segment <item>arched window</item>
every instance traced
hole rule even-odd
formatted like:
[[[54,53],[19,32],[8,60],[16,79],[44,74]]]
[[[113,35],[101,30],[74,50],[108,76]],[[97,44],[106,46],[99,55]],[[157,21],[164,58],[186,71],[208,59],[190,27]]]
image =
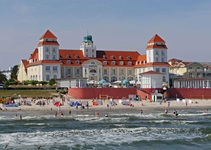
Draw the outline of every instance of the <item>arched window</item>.
[[[103,79],[107,82],[109,82],[109,78],[106,76],[104,76]]]
[[[54,75],[54,79],[57,79],[57,75]]]
[[[118,78],[120,79],[118,80],[122,81],[126,78],[123,76]]]
[[[128,65],[132,65],[132,62],[130,61],[129,60]]]
[[[127,79],[128,81],[132,81],[133,79],[133,77],[128,77]]]
[[[50,79],[50,75],[46,75],[46,80],[49,81]]]
[[[96,73],[98,72],[94,69],[92,69],[91,68],[90,73]]]
[[[107,65],[107,61],[103,61],[103,64],[106,65]]]
[[[117,81],[117,77],[113,76],[112,78],[111,76],[111,82],[113,82]]]

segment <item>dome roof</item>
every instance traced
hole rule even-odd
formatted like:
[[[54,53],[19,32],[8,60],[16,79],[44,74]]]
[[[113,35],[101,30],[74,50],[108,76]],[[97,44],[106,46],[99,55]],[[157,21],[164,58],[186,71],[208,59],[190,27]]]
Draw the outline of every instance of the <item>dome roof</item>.
[[[86,34],[88,35],[84,36],[83,41],[86,42],[93,42],[92,39],[92,35]]]

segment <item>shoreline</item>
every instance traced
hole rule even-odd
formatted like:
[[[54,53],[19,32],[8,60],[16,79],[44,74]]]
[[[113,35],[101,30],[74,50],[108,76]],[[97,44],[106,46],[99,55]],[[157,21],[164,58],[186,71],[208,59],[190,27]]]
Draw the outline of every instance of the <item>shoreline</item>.
[[[196,99],[189,102],[188,101],[184,102],[180,101],[179,102],[175,100],[168,101],[164,103],[154,102],[150,102],[146,100],[138,101],[130,101],[132,105],[130,106],[123,105],[119,103],[119,100],[112,100],[115,101],[117,105],[111,106],[110,104],[108,108],[108,102],[109,104],[110,100],[102,100],[103,105],[94,106],[92,102],[94,100],[83,100],[73,99],[70,101],[82,101],[80,102],[87,101],[89,104],[89,108],[82,109],[79,105],[78,109],[75,108],[77,107],[72,107],[68,105],[67,100],[65,101],[63,106],[60,106],[61,111],[69,111],[69,110],[77,112],[84,111],[106,111],[113,110],[120,111],[122,110],[127,111],[132,110],[136,111],[145,110],[151,110],[180,109],[207,109],[211,108],[211,99],[207,100],[202,100]],[[59,108],[53,105],[53,100],[50,100],[50,103],[43,106],[37,105],[36,104],[32,102],[32,106],[27,106],[23,105],[16,107],[3,107],[3,104],[0,104],[1,109],[0,112],[19,112],[17,111],[24,112],[34,112],[38,111],[43,112],[48,112],[57,111],[58,109]],[[60,101],[62,104],[62,99],[56,99],[56,101]],[[39,99],[36,101],[42,100],[44,99]],[[26,100],[30,100],[29,98]],[[170,105],[169,107],[167,106]]]

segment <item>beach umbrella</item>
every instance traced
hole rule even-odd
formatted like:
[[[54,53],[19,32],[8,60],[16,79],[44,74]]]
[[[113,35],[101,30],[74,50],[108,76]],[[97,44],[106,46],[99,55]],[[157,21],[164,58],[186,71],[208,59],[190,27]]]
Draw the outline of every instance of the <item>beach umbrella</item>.
[[[58,101],[54,103],[54,106],[58,106],[56,107],[61,106],[63,105]]]

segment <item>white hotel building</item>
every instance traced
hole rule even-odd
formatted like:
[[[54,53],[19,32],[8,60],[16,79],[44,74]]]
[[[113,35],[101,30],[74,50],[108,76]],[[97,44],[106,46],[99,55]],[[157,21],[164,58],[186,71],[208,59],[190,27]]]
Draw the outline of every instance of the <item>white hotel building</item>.
[[[137,51],[133,51],[105,50],[97,50],[92,39],[92,35],[86,35],[83,39],[80,49],[61,49],[56,37],[51,31],[47,30],[39,39],[38,47],[34,50],[28,60],[22,59],[20,64],[18,73],[17,73],[19,81],[29,80],[48,81],[52,78],[56,79],[79,78],[87,78],[88,80],[92,80],[99,81],[103,79],[109,82],[121,81],[126,80],[131,81],[135,81],[136,84],[140,84],[142,88],[147,88],[151,87],[156,88],[161,88],[164,81],[168,86],[169,76],[169,65],[167,62],[167,48],[165,44],[165,41],[156,34],[149,40],[146,49],[146,54],[142,55]]]

